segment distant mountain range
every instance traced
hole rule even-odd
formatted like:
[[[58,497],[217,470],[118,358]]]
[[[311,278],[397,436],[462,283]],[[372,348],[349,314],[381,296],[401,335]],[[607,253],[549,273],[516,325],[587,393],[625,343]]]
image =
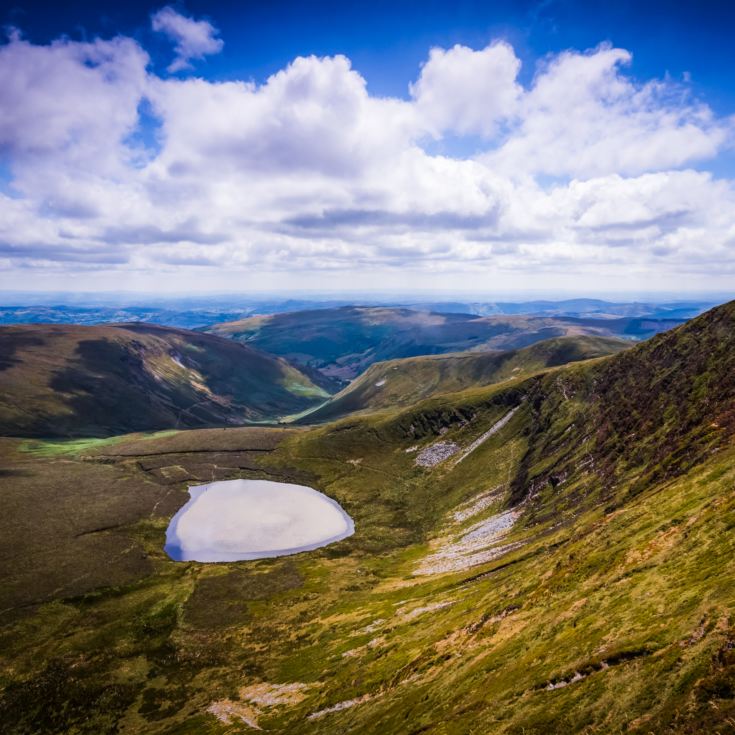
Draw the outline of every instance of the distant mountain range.
[[[161,300],[144,304],[126,303],[97,303],[87,300],[76,303],[54,302],[51,297],[34,301],[27,295],[16,304],[8,303],[0,307],[0,324],[39,323],[61,323],[89,325],[140,321],[190,329],[202,328],[213,324],[238,320],[252,316],[320,309],[332,309],[355,305],[352,300],[267,299],[229,298]],[[607,318],[614,317],[645,317],[655,319],[689,319],[714,306],[715,302],[699,300],[661,303],[611,302],[594,299],[575,299],[562,301],[493,302],[485,301],[363,301],[357,305],[397,307],[441,313],[458,313],[484,316],[497,315],[522,315]]]

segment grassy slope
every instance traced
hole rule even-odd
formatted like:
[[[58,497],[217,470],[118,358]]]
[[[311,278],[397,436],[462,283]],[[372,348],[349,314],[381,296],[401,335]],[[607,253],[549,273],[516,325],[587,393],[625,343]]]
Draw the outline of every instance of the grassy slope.
[[[80,486],[106,488],[80,517],[56,515],[55,555],[38,535],[19,533],[2,546],[2,559],[14,559],[4,574],[0,717],[9,732],[252,733],[237,716],[227,725],[207,710],[216,701],[249,718],[253,713],[252,685],[300,683],[307,687],[288,703],[258,706],[259,727],[292,733],[673,733],[732,732],[735,713],[735,578],[732,572],[735,518],[735,378],[735,305],[726,305],[667,335],[608,359],[565,367],[521,381],[429,399],[417,406],[305,430],[226,429],[129,438],[71,447],[5,440],[1,447],[9,492],[3,523],[11,529],[23,513],[31,526],[52,512],[35,507],[37,481],[72,509]],[[161,551],[167,519],[184,500],[187,480],[235,476],[262,476],[310,482],[337,499],[356,520],[356,535],[330,547],[290,558],[220,565],[170,563]],[[414,577],[416,564],[458,529],[450,513],[466,500],[495,487],[499,494],[484,514],[513,505],[522,515],[506,541],[521,544],[497,559],[460,572]],[[507,425],[460,463],[420,469],[406,450],[442,439],[466,446],[515,406],[521,406]],[[93,539],[105,561],[80,570],[58,564],[86,539]],[[126,515],[115,508],[127,486],[139,494]],[[143,568],[126,570],[129,558],[140,558]],[[118,525],[99,526],[109,513]],[[314,720],[308,716],[340,704]],[[112,586],[99,586],[105,572]]]
[[[373,364],[359,377],[325,404],[310,411],[301,419],[299,423],[316,423],[335,419],[360,411],[409,406],[436,394],[455,392],[474,386],[480,386],[528,376],[547,368],[616,353],[630,346],[629,342],[612,338],[580,336],[557,338],[540,342],[526,348],[501,352],[476,352],[406,358]]]
[[[87,327],[52,325],[34,325],[0,328],[0,433],[27,436],[85,436],[174,427],[180,428],[227,424],[270,418],[307,408],[325,397],[309,379],[284,361],[251,348],[209,335],[165,327],[132,324],[126,325]]]
[[[580,319],[560,317],[499,316],[485,317],[463,314],[441,314],[386,307],[345,307],[257,317],[215,325],[208,330],[213,333],[243,341],[271,353],[283,356],[310,372],[313,377],[331,389],[342,386],[375,362],[407,357],[470,350],[513,350],[550,338],[566,335],[625,336],[641,339],[678,324],[671,320],[613,319]]]

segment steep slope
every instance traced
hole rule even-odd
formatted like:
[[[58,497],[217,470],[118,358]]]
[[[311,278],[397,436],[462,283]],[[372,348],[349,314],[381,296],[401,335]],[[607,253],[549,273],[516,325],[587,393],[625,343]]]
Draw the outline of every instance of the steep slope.
[[[560,367],[523,380],[437,396],[398,411],[384,411],[308,429],[233,428],[72,443],[1,441],[5,507],[0,521],[1,605],[7,622],[0,631],[0,717],[8,733],[55,732],[247,733],[257,728],[294,734],[371,733],[530,735],[606,733],[730,733],[735,716],[735,415],[735,304],[728,304],[651,341],[607,358]],[[187,498],[185,485],[245,475],[308,483],[336,499],[355,520],[356,534],[332,546],[287,558],[215,565],[170,562],[162,551],[166,525]]]
[[[20,436],[99,436],[134,431],[230,424],[269,419],[306,408],[324,398],[324,393],[284,360],[218,337],[171,328],[136,324],[94,327],[35,325],[0,328],[0,434]]]
[[[472,350],[509,350],[521,348],[542,340],[568,335],[618,336],[640,340],[677,325],[680,321],[632,318],[602,319],[563,317],[494,316],[483,317],[456,313],[436,313],[399,308],[375,307],[344,307],[264,316],[214,325],[207,330],[212,333],[232,338],[284,357],[308,372],[313,379],[333,391],[343,386],[375,362],[399,358]]]
[[[631,350],[588,370],[571,368],[550,389],[549,380],[529,392],[534,424],[524,464],[544,465],[554,456],[556,475],[574,471],[574,462],[583,450],[594,457],[603,492],[612,495],[623,480],[629,483],[628,492],[638,492],[652,482],[659,482],[686,470],[730,440],[735,423],[735,303],[731,301],[666,334],[658,336]],[[565,428],[565,437],[548,429],[559,422],[558,415],[570,415],[572,410],[567,404],[574,406],[578,414]],[[548,471],[535,478],[519,477],[516,483],[517,498],[524,484],[537,484],[549,476]]]
[[[298,423],[317,423],[336,419],[356,412],[409,406],[436,394],[454,392],[513,379],[523,378],[547,368],[613,354],[630,347],[630,342],[612,338],[581,336],[557,338],[543,341],[526,348],[501,352],[471,352],[398,359],[374,364],[348,386],[323,405],[307,412]]]

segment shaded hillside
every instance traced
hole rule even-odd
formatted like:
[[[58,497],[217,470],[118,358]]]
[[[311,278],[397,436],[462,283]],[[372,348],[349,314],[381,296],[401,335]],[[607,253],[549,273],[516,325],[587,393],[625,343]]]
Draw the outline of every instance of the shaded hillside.
[[[735,491],[735,304],[728,304],[635,348],[598,360],[567,365],[520,380],[436,396],[410,407],[363,415],[312,428],[203,430],[76,442],[0,440],[6,506],[0,521],[0,605],[6,622],[0,631],[0,717],[7,733],[68,732],[244,733],[257,729],[294,735],[367,733],[527,735],[609,733],[688,735],[731,732],[735,714]],[[173,563],[163,552],[166,526],[187,498],[186,485],[237,477],[258,477],[310,484],[334,498],[355,519],[355,534],[339,543],[292,557],[223,564]]]
[[[613,497],[624,477],[630,484],[627,492],[639,492],[651,483],[673,477],[702,460],[730,437],[735,429],[735,301],[714,309],[668,333],[660,335],[625,353],[586,370],[571,369],[553,385],[548,380],[529,391],[529,402],[533,415],[533,428],[529,435],[531,440],[523,465],[548,464],[548,457],[555,457],[554,475],[559,478],[572,470],[583,446],[593,460],[601,492]],[[534,479],[522,473],[515,483],[517,499],[531,486],[538,486],[553,480],[546,470]],[[549,429],[559,422],[558,415],[567,415],[568,428],[563,431]],[[576,418],[567,404],[576,407]]]
[[[472,350],[514,350],[550,338],[571,335],[616,336],[642,339],[677,325],[680,321],[633,318],[599,319],[562,317],[496,316],[483,317],[454,313],[437,313],[399,308],[375,307],[343,307],[257,317],[212,326],[207,331],[243,342],[286,358],[308,372],[314,380],[334,391],[376,362],[399,358]]]
[[[309,411],[299,423],[317,423],[332,420],[355,412],[409,406],[436,394],[460,391],[472,387],[478,387],[511,379],[518,379],[547,368],[613,354],[630,347],[630,342],[612,338],[581,336],[577,337],[561,337],[540,342],[526,348],[501,352],[472,352],[410,358],[375,363],[354,381],[325,404]]]
[[[33,325],[0,328],[0,434],[20,436],[101,436],[133,431],[234,424],[269,419],[306,408],[323,399],[322,391],[300,372],[281,359],[237,343],[209,335],[150,325],[131,324],[93,327]]]

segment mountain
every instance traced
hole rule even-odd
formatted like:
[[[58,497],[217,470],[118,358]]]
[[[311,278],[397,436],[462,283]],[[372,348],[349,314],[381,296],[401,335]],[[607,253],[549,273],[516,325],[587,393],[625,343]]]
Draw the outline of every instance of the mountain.
[[[60,323],[92,325],[111,323],[146,322],[189,329],[195,329],[222,322],[241,320],[251,316],[319,309],[333,309],[357,304],[354,300],[279,299],[238,295],[182,297],[139,296],[137,301],[123,295],[102,297],[90,294],[55,294],[11,292],[0,293],[0,324],[43,323]],[[688,301],[661,303],[639,302],[612,302],[595,299],[574,299],[559,301],[496,302],[480,301],[448,301],[420,302],[373,299],[356,302],[367,307],[379,306],[407,308],[412,310],[479,315],[520,315],[605,318],[628,317],[683,320],[692,318],[717,303],[709,301]]]
[[[646,302],[612,302],[598,299],[584,298],[562,300],[542,300],[518,302],[481,302],[429,302],[413,305],[405,305],[412,308],[442,312],[454,311],[462,313],[486,316],[495,315],[519,315],[605,318],[642,317],[653,319],[671,319],[678,320],[691,319],[717,304],[713,301],[687,301],[656,303]]]
[[[250,347],[209,335],[153,325],[129,324],[110,326],[77,326],[31,325],[0,328],[0,434],[22,436],[97,436],[166,428],[185,428],[272,420],[281,415],[309,408],[325,396],[308,378],[286,362]]]
[[[616,733],[729,733],[735,717],[735,542],[735,303],[729,303],[619,354],[547,369],[519,379],[426,398],[413,405],[356,416],[313,427],[203,429],[66,442],[0,438],[4,507],[0,517],[1,721],[8,734],[55,732],[230,733],[260,729],[300,735],[344,733],[486,733],[490,735]],[[335,499],[355,521],[355,534],[337,543],[295,556],[231,563],[172,562],[163,551],[167,525],[188,498],[187,486],[244,476],[308,484]]]
[[[513,379],[517,380],[548,368],[616,353],[631,346],[630,342],[614,338],[580,336],[576,337],[561,337],[538,342],[527,348],[502,352],[470,352],[414,357],[375,363],[354,381],[324,404],[306,412],[299,423],[319,423],[362,411],[409,406],[436,394],[453,392]]]
[[[342,387],[375,362],[399,358],[471,350],[509,350],[521,348],[542,340],[567,335],[618,336],[641,340],[682,323],[676,320],[660,320],[644,318],[626,318],[604,319],[560,317],[499,316],[481,317],[469,314],[428,312],[399,308],[354,306],[261,316],[212,326],[206,331],[252,345],[265,351],[284,357],[306,371],[314,381],[333,391]]]

